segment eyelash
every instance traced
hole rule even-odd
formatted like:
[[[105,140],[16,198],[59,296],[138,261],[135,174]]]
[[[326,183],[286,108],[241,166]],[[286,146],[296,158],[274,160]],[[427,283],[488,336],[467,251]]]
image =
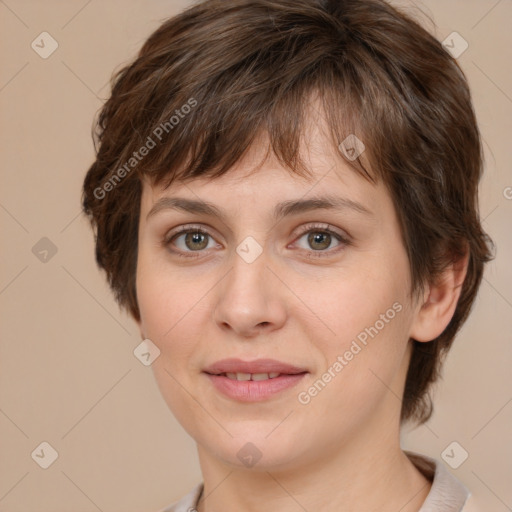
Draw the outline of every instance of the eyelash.
[[[330,225],[324,224],[309,224],[297,235],[296,240],[298,240],[310,232],[314,232],[331,235],[341,243],[341,246],[334,250],[321,250],[317,251],[311,250],[312,258],[319,258],[331,256],[338,253],[345,247],[351,245],[350,239],[330,229]],[[166,236],[163,241],[163,245],[168,248],[175,239],[184,234],[193,233],[197,233],[206,235],[213,239],[213,236],[206,230],[198,226],[184,225],[178,231]],[[199,253],[204,252],[204,250],[196,251],[187,251],[186,254],[180,251],[169,249],[171,252],[179,257],[190,258],[196,258],[201,256],[192,256],[191,253],[195,252]]]

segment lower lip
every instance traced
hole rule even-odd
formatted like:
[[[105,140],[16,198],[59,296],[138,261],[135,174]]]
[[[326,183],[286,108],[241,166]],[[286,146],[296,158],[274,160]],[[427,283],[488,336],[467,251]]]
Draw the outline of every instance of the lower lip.
[[[225,376],[206,374],[216,389],[225,395],[233,399],[244,402],[255,402],[262,401],[296,385],[303,379],[306,373],[292,375],[282,375],[275,378],[258,381],[241,381],[230,379]]]

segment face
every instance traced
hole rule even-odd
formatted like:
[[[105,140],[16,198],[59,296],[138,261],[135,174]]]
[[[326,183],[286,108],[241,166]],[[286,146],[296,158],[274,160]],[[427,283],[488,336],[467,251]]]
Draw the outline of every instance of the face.
[[[176,183],[165,189],[144,183],[141,207],[136,291],[141,315],[140,332],[157,346],[161,355],[151,364],[160,390],[173,414],[202,450],[229,466],[244,467],[244,452],[259,458],[258,468],[284,468],[320,459],[351,443],[374,441],[397,434],[403,384],[409,358],[409,336],[418,308],[411,297],[409,265],[392,199],[382,183],[372,184],[354,172],[328,142],[318,124],[310,123],[308,147],[301,152],[313,174],[308,180],[289,173],[270,156],[255,172],[254,167],[261,162],[264,146],[253,145],[250,153],[223,177]],[[276,366],[253,367],[255,373],[281,369],[281,375],[273,380],[262,374],[255,380],[239,382],[214,372],[245,373],[242,366],[214,367],[216,362],[230,358],[249,362],[269,358],[294,367],[296,371]],[[328,198],[335,206],[320,208],[309,200]],[[203,208],[205,203],[218,210],[219,216]]]

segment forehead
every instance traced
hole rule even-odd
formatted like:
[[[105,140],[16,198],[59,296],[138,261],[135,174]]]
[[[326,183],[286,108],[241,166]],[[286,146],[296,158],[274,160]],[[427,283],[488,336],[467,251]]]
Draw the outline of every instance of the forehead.
[[[168,188],[161,185],[153,186],[146,180],[143,189],[143,201],[146,210],[166,198],[180,197],[198,201],[212,202],[228,209],[235,205],[250,207],[254,210],[272,206],[276,214],[281,213],[287,208],[285,204],[287,200],[300,199],[313,201],[321,197],[326,199],[325,203],[343,203],[361,211],[368,210],[362,204],[375,202],[380,187],[369,182],[352,169],[340,162],[332,162],[323,155],[320,159],[312,158],[308,165],[310,175],[306,177],[299,176],[281,165],[275,157],[267,158],[265,163],[255,166],[252,160],[243,158],[222,176],[213,178],[209,177],[198,177],[184,181],[175,181]],[[205,208],[203,213],[210,213],[209,209]]]
[[[308,170],[308,176],[301,176],[282,164],[271,149],[268,134],[260,132],[245,154],[224,174],[218,177],[202,176],[185,179],[175,179],[169,187],[162,184],[153,185],[148,178],[143,179],[143,209],[147,211],[161,198],[175,196],[194,198],[198,200],[215,197],[215,202],[222,203],[225,208],[235,204],[250,205],[255,208],[277,203],[287,198],[327,196],[342,196],[355,202],[374,202],[378,193],[386,192],[378,180],[373,183],[356,171],[347,160],[346,145],[339,146],[332,138],[320,109],[314,107],[314,102],[312,107],[308,109],[307,121],[299,142],[299,155]],[[365,167],[370,168],[363,152],[359,157],[364,163]]]
[[[185,183],[177,182],[168,187],[152,187],[148,184],[144,187],[141,208],[141,227],[148,223],[155,226],[163,226],[177,215],[181,218],[202,219],[221,222],[225,226],[237,230],[247,228],[267,231],[277,225],[280,221],[297,219],[337,223],[346,221],[360,226],[388,228],[396,223],[396,213],[390,197],[382,183],[374,184],[365,179],[349,167],[329,165],[327,161],[312,168],[312,176],[306,179],[295,176],[277,162],[269,160],[254,172],[250,165],[242,160],[224,175],[216,178],[196,178]]]

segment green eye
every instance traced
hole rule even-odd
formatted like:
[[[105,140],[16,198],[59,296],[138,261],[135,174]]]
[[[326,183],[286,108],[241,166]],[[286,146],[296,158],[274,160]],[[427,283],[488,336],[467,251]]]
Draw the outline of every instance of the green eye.
[[[300,240],[306,237],[306,246],[302,246],[301,249],[309,252],[312,257],[319,257],[330,256],[337,253],[350,243],[346,237],[330,229],[328,225],[308,225],[297,240]],[[330,245],[334,242],[338,242],[334,249]]]
[[[214,240],[209,233],[199,228],[185,228],[175,234],[169,239],[166,241],[166,245],[173,245],[178,248],[177,253],[184,252],[200,252],[205,249],[209,248],[209,242]]]

